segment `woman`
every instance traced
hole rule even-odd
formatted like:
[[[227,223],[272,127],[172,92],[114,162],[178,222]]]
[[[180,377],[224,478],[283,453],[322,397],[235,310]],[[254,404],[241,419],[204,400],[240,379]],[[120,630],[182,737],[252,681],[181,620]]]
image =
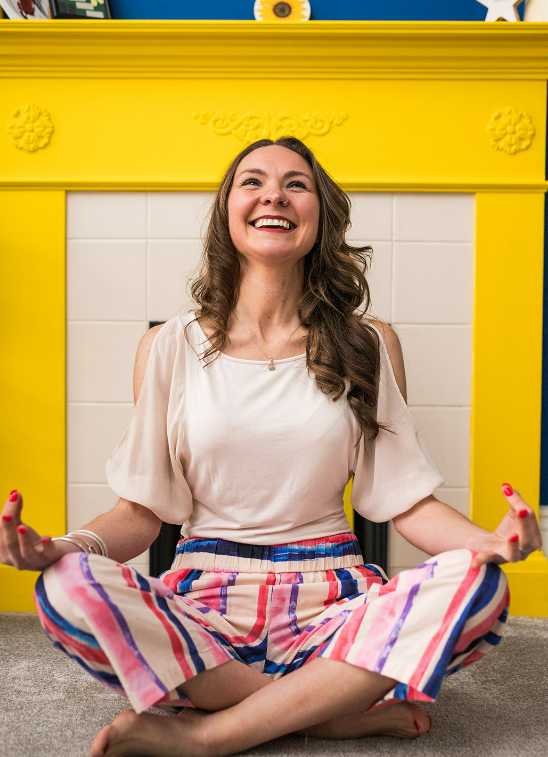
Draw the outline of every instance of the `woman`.
[[[521,560],[542,543],[533,511],[509,485],[502,486],[510,510],[494,533],[481,529],[431,495],[443,481],[406,411],[404,365],[398,338],[389,326],[357,314],[361,302],[370,303],[365,271],[369,248],[350,248],[343,238],[349,224],[349,201],[300,141],[287,138],[255,142],[236,157],[220,185],[206,239],[202,273],[192,287],[198,311],[149,330],[138,347],[134,377],[136,408],[125,435],[107,463],[108,482],[121,498],[114,509],[58,541],[40,536],[21,521],[22,497],[14,490],[2,513],[0,559],[20,569],[44,570],[35,587],[39,616],[51,640],[107,686],[128,696],[134,709],[125,711],[95,737],[90,755],[229,755],[292,731],[331,739],[388,734],[412,739],[429,731],[432,721],[411,699],[433,701],[444,676],[481,657],[498,642],[506,619],[508,596],[504,575],[496,563]],[[372,521],[392,520],[405,539],[435,557],[389,581],[378,567],[365,564],[343,513],[343,489],[353,473],[353,506]],[[119,564],[143,552],[157,536],[162,521],[185,524],[172,568],[159,581]],[[178,717],[162,718],[142,711],[155,704],[180,708]]]

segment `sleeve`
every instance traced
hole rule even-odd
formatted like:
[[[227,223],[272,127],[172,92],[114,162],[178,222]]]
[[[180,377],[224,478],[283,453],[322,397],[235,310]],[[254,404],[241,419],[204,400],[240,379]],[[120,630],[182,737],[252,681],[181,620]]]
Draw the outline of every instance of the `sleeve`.
[[[431,493],[444,482],[430,453],[418,432],[397,384],[384,340],[379,333],[380,349],[380,373],[377,418],[379,422],[385,424],[390,431],[381,429],[375,441],[371,442],[362,437],[359,443],[350,502],[355,510],[364,517],[373,522],[385,522],[404,512]]]
[[[106,471],[108,484],[118,496],[145,506],[167,523],[183,524],[192,513],[192,495],[177,454],[178,438],[181,432],[170,418],[170,407],[179,407],[184,393],[184,356],[185,350],[184,333],[179,339],[178,319],[173,319],[165,324],[156,335],[152,345],[140,394],[128,426],[121,440],[106,463]]]

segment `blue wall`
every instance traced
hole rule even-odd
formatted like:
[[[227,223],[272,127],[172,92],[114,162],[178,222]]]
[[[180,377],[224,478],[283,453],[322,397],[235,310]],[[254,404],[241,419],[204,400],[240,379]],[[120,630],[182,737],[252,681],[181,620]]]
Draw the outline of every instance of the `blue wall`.
[[[394,0],[378,0],[374,3],[369,0],[310,0],[312,9],[311,20],[422,20],[445,21],[483,21],[488,10],[476,0]],[[111,0],[112,15],[116,19],[215,19],[252,20],[254,0],[193,0]],[[521,19],[525,3],[521,3],[518,9]]]
[[[450,21],[483,21],[488,10],[476,0],[390,0],[373,1],[369,0],[310,0],[312,11],[311,19],[316,20],[427,20]],[[111,0],[111,6],[114,18],[139,19],[227,19],[242,20],[253,19],[253,0],[233,0],[229,2],[218,0],[200,0],[192,2],[188,0]],[[522,17],[524,3],[519,8]]]

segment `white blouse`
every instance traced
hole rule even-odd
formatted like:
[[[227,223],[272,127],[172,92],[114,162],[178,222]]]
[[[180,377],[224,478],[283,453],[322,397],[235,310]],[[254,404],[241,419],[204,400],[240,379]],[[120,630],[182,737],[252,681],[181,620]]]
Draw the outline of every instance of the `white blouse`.
[[[391,431],[381,430],[375,442],[361,440],[356,448],[360,428],[344,396],[335,402],[320,391],[306,369],[305,355],[275,361],[275,371],[268,371],[269,361],[242,360],[221,353],[207,368],[200,356],[210,344],[193,314],[170,319],[158,332],[151,348],[142,389],[127,430],[106,464],[108,484],[119,496],[151,509],[163,521],[182,525],[181,533],[186,537],[220,538],[243,543],[267,545],[318,538],[351,531],[343,509],[343,490],[353,474],[352,507],[371,521],[382,522],[404,512],[444,483],[431,456],[415,427],[396,382],[384,341],[380,335],[381,368],[377,416]]]

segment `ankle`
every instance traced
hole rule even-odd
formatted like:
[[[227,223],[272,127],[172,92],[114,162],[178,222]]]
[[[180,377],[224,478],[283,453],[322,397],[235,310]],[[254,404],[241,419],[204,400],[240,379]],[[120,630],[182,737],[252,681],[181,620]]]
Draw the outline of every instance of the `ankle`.
[[[223,754],[222,745],[226,745],[226,732],[219,722],[217,716],[221,713],[208,713],[196,723],[195,742],[198,748],[197,757],[219,757]]]
[[[234,707],[229,708],[212,713],[205,716],[200,724],[198,739],[200,748],[200,753],[199,757],[224,757],[242,751],[241,739],[235,738],[234,735],[235,718]],[[243,748],[248,748],[244,743]]]

